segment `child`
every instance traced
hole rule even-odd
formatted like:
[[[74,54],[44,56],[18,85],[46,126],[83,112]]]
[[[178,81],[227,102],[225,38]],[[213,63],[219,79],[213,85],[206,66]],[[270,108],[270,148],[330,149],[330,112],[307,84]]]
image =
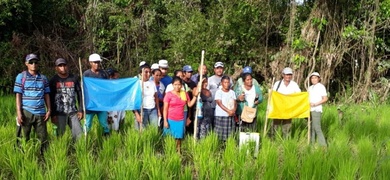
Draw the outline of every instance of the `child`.
[[[223,76],[221,80],[222,89],[218,89],[216,92],[215,97],[216,106],[215,111],[215,131],[220,139],[224,141],[226,141],[228,137],[232,134],[233,130],[234,121],[234,117],[237,106],[236,101],[236,96],[233,90],[230,89],[230,78],[227,76]]]
[[[119,126],[123,124],[125,116],[125,111],[123,110],[119,110],[121,111],[109,111],[108,114],[108,119],[107,119],[109,127],[111,127],[111,129],[117,131],[119,130]],[[119,77],[119,73],[117,70],[113,69],[108,69],[107,72],[109,76],[109,79],[118,79]]]

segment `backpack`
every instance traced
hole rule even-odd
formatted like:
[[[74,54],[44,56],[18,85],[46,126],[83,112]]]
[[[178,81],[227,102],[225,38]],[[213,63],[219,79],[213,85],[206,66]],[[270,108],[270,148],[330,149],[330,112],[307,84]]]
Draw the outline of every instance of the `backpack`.
[[[25,71],[24,72],[23,70],[22,75],[21,89],[24,91],[24,87],[27,76],[27,72]],[[46,83],[46,79],[44,78],[42,78],[44,86]]]

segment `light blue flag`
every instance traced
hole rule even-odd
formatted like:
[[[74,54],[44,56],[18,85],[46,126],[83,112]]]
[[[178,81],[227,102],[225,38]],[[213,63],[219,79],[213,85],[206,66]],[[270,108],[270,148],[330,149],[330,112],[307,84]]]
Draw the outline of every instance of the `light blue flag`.
[[[101,111],[131,110],[141,109],[141,103],[142,99],[141,94],[141,86],[138,78],[109,79],[102,79],[87,77],[83,77],[83,82],[85,100],[85,104],[86,110]]]

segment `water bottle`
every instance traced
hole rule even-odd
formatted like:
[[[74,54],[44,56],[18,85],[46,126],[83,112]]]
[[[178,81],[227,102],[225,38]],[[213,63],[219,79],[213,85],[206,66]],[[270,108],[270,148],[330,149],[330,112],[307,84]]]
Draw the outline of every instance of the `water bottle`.
[[[198,119],[199,119],[203,118],[203,114],[202,110],[203,104],[200,98],[199,97],[197,104],[198,113],[197,114]]]
[[[56,136],[57,136],[57,129],[58,127],[57,126],[53,124],[53,128],[52,126],[53,131],[53,135]]]

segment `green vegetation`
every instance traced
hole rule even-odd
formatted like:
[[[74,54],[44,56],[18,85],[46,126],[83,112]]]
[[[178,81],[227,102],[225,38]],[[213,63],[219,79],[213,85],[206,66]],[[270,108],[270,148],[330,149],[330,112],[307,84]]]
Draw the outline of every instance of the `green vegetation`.
[[[250,152],[254,149],[250,144],[240,150],[235,138],[231,138],[224,144],[218,141],[214,133],[194,144],[192,137],[188,136],[184,142],[181,156],[177,154],[175,148],[175,140],[169,137],[163,139],[156,129],[148,129],[141,133],[135,131],[132,127],[131,112],[127,116],[124,131],[120,133],[114,133],[108,138],[102,137],[98,123],[94,123],[93,129],[86,139],[83,137],[73,144],[69,130],[60,138],[52,136],[50,122],[48,128],[50,136],[50,146],[43,158],[38,155],[39,149],[39,142],[34,138],[30,141],[22,145],[23,152],[14,148],[15,141],[14,96],[3,97],[0,106],[0,179],[7,179],[388,179],[390,172],[390,128],[388,105],[383,105],[374,107],[353,105],[342,107],[343,115],[338,115],[337,108],[333,105],[325,106],[323,117],[322,127],[329,144],[328,148],[307,145],[307,129],[305,120],[298,119],[293,121],[293,137],[289,140],[278,139],[271,141],[267,138],[261,139],[261,147],[256,159]],[[261,107],[259,118],[260,122],[264,122],[264,116],[265,102]],[[258,126],[263,127],[263,123]]]

